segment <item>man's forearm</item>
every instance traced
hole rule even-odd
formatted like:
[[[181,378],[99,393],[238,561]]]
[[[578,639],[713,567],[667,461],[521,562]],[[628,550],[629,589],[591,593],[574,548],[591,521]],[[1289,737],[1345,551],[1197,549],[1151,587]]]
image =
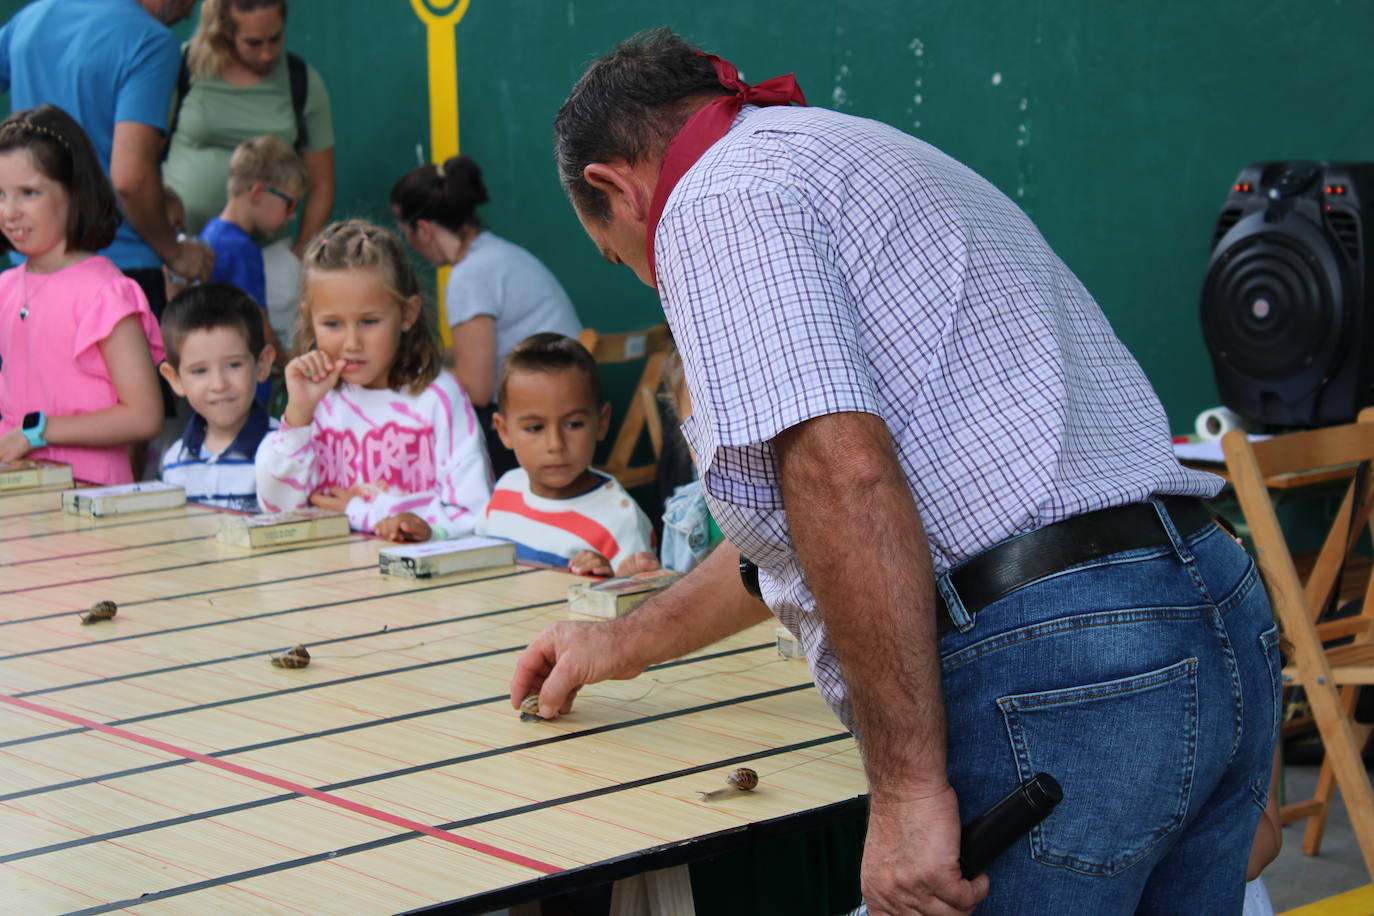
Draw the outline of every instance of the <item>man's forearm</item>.
[[[780,460],[784,500],[791,534],[848,687],[874,800],[925,795],[946,785],[944,716],[933,609],[933,580],[928,546],[915,504],[882,420],[869,414],[847,413],[820,417],[788,430],[775,440]]]
[[[744,590],[738,574],[739,551],[728,542],[723,542],[686,577],[617,622],[623,629],[623,636],[638,648],[646,666],[680,657],[769,618],[768,607]]]
[[[120,122],[115,125],[110,164],[111,181],[123,213],[133,229],[164,263],[172,261],[177,255],[177,241],[166,215],[160,173],[161,130],[136,122]]]
[[[335,195],[335,170],[334,149],[329,149],[303,154],[310,177],[310,186],[304,202],[299,225],[299,234],[293,250],[297,257],[302,257],[311,240],[325,227],[331,214]]]
[[[177,241],[166,218],[162,197],[161,183],[152,175],[131,189],[117,195],[121,207],[130,225],[163,262],[174,260],[177,250]]]

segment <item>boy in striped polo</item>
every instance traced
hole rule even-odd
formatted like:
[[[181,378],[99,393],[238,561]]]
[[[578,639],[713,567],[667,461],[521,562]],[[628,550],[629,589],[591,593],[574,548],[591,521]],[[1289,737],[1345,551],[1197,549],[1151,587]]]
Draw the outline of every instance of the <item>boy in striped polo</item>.
[[[602,401],[597,363],[579,342],[557,334],[543,333],[526,338],[506,356],[499,381],[494,425],[504,444],[513,450],[520,466],[504,474],[497,483],[490,504],[477,526],[477,533],[514,541],[519,559],[568,568],[576,574],[625,575],[657,568],[651,522],[616,479],[590,468],[597,443],[606,435],[611,405]]]
[[[279,424],[254,400],[256,386],[268,378],[276,351],[265,339],[261,309],[249,295],[229,284],[209,283],[188,288],[168,304],[161,321],[167,359],[158,369],[178,395],[186,397],[194,412],[181,438],[166,450],[162,459],[162,480],[185,487],[188,499],[222,508],[258,512],[254,458],[261,439]]]

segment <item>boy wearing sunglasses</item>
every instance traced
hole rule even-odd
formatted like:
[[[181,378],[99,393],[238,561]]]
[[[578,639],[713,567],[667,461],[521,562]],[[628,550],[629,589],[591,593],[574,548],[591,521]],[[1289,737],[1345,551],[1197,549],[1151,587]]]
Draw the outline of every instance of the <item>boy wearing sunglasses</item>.
[[[243,142],[235,150],[230,160],[228,174],[228,201],[218,217],[212,218],[201,231],[202,240],[215,252],[215,265],[211,280],[236,286],[252,297],[262,309],[265,338],[276,353],[287,354],[268,318],[263,255],[259,243],[276,235],[291,218],[309,182],[308,172],[302,158],[274,135],[264,135]],[[270,392],[270,382],[258,385],[257,398],[265,404]]]

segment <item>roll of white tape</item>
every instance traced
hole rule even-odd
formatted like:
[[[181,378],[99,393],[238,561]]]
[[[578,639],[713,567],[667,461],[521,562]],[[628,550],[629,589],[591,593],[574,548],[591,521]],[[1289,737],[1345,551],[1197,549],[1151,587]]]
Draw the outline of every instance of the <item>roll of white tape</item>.
[[[1195,424],[1195,432],[1201,441],[1209,441],[1217,439],[1234,429],[1246,429],[1247,425],[1244,418],[1227,408],[1219,406],[1204,411],[1198,415]]]

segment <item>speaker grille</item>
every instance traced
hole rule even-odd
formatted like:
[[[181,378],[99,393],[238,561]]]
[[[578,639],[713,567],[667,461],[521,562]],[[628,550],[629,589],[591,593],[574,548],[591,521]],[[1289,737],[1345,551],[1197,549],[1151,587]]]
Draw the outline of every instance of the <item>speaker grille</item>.
[[[1334,210],[1328,214],[1329,224],[1345,254],[1353,262],[1358,261],[1360,251],[1359,240],[1358,221],[1355,215],[1347,212]]]
[[[1239,221],[1243,210],[1239,208],[1225,208],[1218,218],[1212,242],[1213,250],[1217,246],[1226,233]]]
[[[1329,280],[1312,251],[1298,239],[1279,232],[1262,232],[1237,241],[1212,264],[1204,283],[1204,330],[1215,359],[1254,379],[1284,381],[1302,372],[1333,339],[1341,339],[1343,311]]]

